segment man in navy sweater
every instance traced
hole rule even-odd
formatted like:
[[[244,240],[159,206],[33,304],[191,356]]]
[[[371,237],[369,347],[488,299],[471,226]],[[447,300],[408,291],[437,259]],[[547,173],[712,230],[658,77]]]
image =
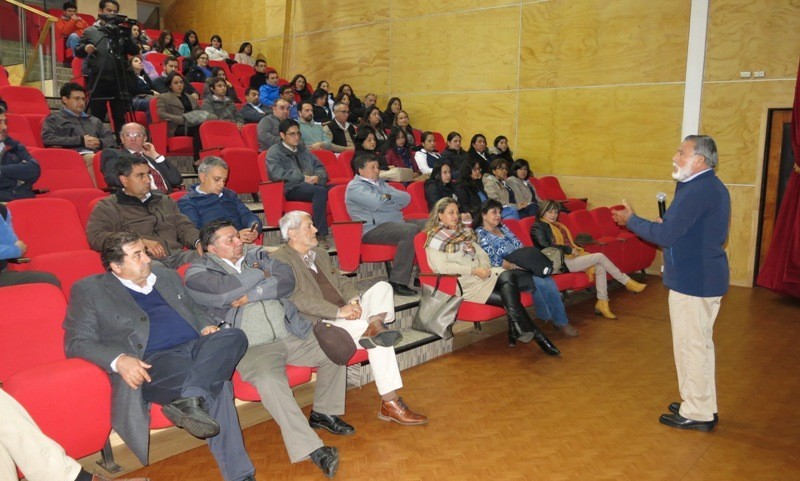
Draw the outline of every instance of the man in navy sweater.
[[[710,136],[691,135],[686,137],[673,158],[673,178],[678,181],[673,202],[662,217],[653,222],[638,217],[627,202],[623,200],[624,210],[613,212],[616,221],[646,240],[663,247],[664,265],[663,281],[669,289],[669,306],[672,329],[674,354],[682,402],[673,402],[668,407],[670,413],[661,415],[659,420],[662,424],[681,429],[712,431],[718,422],[715,380],[715,356],[713,340],[713,326],[719,310],[722,296],[727,292],[729,284],[729,268],[724,246],[727,239],[730,216],[730,196],[727,189],[715,174],[718,158],[716,144]]]

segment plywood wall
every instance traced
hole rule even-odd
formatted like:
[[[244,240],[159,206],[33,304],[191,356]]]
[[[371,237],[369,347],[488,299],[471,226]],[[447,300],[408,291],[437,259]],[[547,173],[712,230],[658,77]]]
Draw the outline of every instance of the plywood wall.
[[[467,139],[479,131],[491,140],[498,135],[508,135],[516,156],[530,159],[537,174],[556,174],[569,194],[589,197],[591,205],[611,205],[626,197],[644,216],[656,215],[655,192],[675,190],[670,178],[671,158],[680,138],[691,0],[644,2],[640,0],[295,0],[288,51],[282,52],[285,0],[221,3],[208,0],[190,2],[167,0],[162,3],[166,24],[177,31],[192,27],[205,39],[217,32],[230,52],[247,39],[276,67],[286,58],[290,71],[280,73],[285,78],[303,72],[313,84],[325,78],[334,86],[350,82],[358,96],[375,91],[382,107],[390,96],[400,95],[415,127],[444,131],[458,130]],[[715,137],[721,149],[719,175],[728,186],[734,200],[729,250],[734,285],[752,284],[766,108],[790,106],[800,49],[800,0],[712,0],[710,13],[700,130]],[[764,80],[739,79],[739,71],[766,71]]]

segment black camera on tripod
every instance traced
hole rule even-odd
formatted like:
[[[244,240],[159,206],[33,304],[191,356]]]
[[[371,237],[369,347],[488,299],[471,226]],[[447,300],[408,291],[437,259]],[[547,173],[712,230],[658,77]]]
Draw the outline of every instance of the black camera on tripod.
[[[117,37],[121,37],[123,34],[129,36],[131,35],[131,28],[139,23],[136,19],[132,19],[124,15],[118,14],[101,14],[97,17],[104,21],[105,25],[98,27],[100,31],[110,36]]]

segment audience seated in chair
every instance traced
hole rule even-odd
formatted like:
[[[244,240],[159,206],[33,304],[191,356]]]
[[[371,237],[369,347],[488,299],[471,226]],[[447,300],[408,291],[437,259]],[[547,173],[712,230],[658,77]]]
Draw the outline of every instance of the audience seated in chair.
[[[383,420],[396,422],[403,425],[418,425],[427,423],[427,418],[410,410],[396,392],[403,385],[393,346],[402,339],[402,334],[398,331],[388,329],[386,325],[395,321],[393,289],[387,282],[378,282],[361,295],[353,282],[335,269],[327,251],[318,247],[315,235],[316,231],[308,214],[300,211],[292,211],[283,216],[279,223],[282,236],[287,243],[273,254],[274,258],[290,266],[294,274],[295,288],[290,298],[301,313],[315,322],[324,321],[346,330],[360,349],[366,349],[381,401],[378,417]]]
[[[222,48],[222,38],[218,35],[213,35],[210,40],[210,45],[205,48],[205,52],[208,56],[209,60],[226,61],[230,60],[228,52]]]
[[[224,323],[234,328],[225,330],[246,333],[249,346],[237,368],[243,380],[256,386],[263,404],[278,424],[291,462],[295,463],[309,458],[329,477],[333,477],[338,467],[338,450],[332,446],[325,446],[312,428],[322,428],[338,435],[352,435],[356,430],[338,416],[344,414],[346,369],[330,360],[321,349],[311,330],[311,320],[301,316],[293,302],[288,299],[295,286],[295,280],[290,267],[270,257],[263,247],[243,244],[235,227],[229,221],[217,220],[202,227],[201,240],[206,253],[189,267],[185,280],[187,289],[195,302],[208,308],[217,323]],[[286,364],[315,367],[317,372],[314,403],[309,421],[305,418],[292,393],[286,375]]]
[[[112,426],[144,466],[148,464],[149,420],[148,402],[159,403],[166,418],[196,437],[206,439],[225,480],[254,480],[255,468],[246,452],[233,398],[231,379],[235,368],[247,349],[247,336],[239,329],[218,329],[217,322],[207,310],[192,301],[177,272],[151,262],[143,239],[133,232],[121,231],[105,237],[100,257],[108,273],[88,277],[73,286],[64,325],[65,333],[65,350],[68,357],[86,359],[110,374],[112,385]]]
[[[536,204],[529,202],[521,202],[514,196],[514,192],[506,182],[508,175],[509,165],[505,159],[500,158],[492,161],[490,165],[491,173],[483,175],[483,184],[484,190],[490,199],[498,201],[503,207],[503,218],[508,218],[517,220],[521,218],[537,216],[538,208]]]
[[[300,129],[297,121],[290,119],[285,119],[280,122],[279,129],[280,141],[268,149],[266,160],[270,179],[274,181],[284,181],[284,195],[287,200],[296,201],[307,201],[312,203],[314,225],[318,225],[320,240],[323,246],[327,247],[328,224],[327,219],[328,175],[320,160],[305,147],[300,140]],[[278,101],[285,106],[285,101]]]
[[[392,128],[387,140],[388,145],[385,151],[385,157],[387,164],[391,167],[410,169],[415,180],[420,179],[421,174],[417,165],[414,160],[414,156],[407,144],[407,137],[404,131],[397,126]]]
[[[298,108],[293,87],[289,84],[279,86],[279,98],[285,100],[289,105],[289,118],[296,120],[298,119]]]
[[[25,271],[11,271],[6,269],[7,265],[7,260],[12,259],[20,258],[25,255],[27,248],[25,242],[19,239],[13,230],[11,213],[4,204],[0,204],[0,287],[23,284],[34,283],[50,283],[60,288],[61,286],[57,278],[52,274],[47,272]]]
[[[25,146],[8,136],[8,126],[5,106],[0,106],[0,201],[5,202],[18,199],[35,197],[32,186],[40,177],[41,169],[39,164],[28,151]]]
[[[514,161],[513,154],[508,145],[508,141],[507,137],[501,135],[494,138],[493,147],[488,148],[490,159],[493,160],[498,158],[502,158],[507,161],[509,165],[512,165]]]
[[[378,159],[371,155],[362,155],[354,159],[357,175],[347,186],[345,199],[347,211],[353,221],[364,221],[362,239],[366,244],[396,245],[397,249],[389,279],[395,293],[408,296],[417,294],[407,286],[411,282],[412,269],[415,257],[413,238],[420,231],[425,220],[405,222],[401,211],[410,203],[410,196],[407,192],[396,189],[379,179],[380,172]]]
[[[271,147],[280,143],[281,137],[279,134],[279,127],[281,122],[289,118],[289,103],[285,100],[279,99],[274,102],[271,108],[272,112],[259,121],[258,126],[258,135],[259,151],[264,151],[270,149]]]
[[[74,52],[85,29],[88,28],[88,24],[77,14],[77,7],[75,2],[70,1],[63,3],[63,14],[56,22],[55,27],[56,31],[60,37],[65,39],[66,47],[70,49]]]
[[[203,159],[198,167],[200,183],[192,186],[182,198],[178,200],[178,206],[183,214],[199,229],[214,220],[223,219],[230,221],[239,233],[239,238],[245,243],[249,244],[254,242],[261,232],[262,224],[258,217],[246,207],[234,191],[225,187],[229,171],[227,163],[221,158],[214,156],[208,156]]]
[[[471,158],[481,163],[482,172],[485,174],[491,173],[490,166],[490,161],[487,148],[487,144],[485,136],[479,133],[474,135],[471,139],[468,154]]]
[[[210,78],[206,79],[203,94],[204,99],[212,95],[212,91],[214,79],[220,78],[224,80],[226,84],[226,90],[225,95],[231,99],[235,103],[240,103],[241,101],[238,97],[236,90],[231,82],[227,77],[226,71],[221,67],[213,67],[211,70],[212,73]]]
[[[158,96],[156,104],[158,117],[167,121],[167,130],[168,136],[180,136],[184,135],[193,137],[194,155],[196,159],[199,155],[201,144],[199,133],[199,125],[188,125],[185,114],[199,109],[196,99],[185,92],[185,83],[183,78],[176,72],[172,72],[165,78],[165,82],[169,87],[170,91]]]
[[[249,86],[256,89],[261,89],[259,88],[267,83],[267,64],[265,60],[261,59],[256,59],[254,67],[256,72],[249,78]],[[277,72],[276,77],[277,79]]]
[[[171,31],[169,30],[163,30],[153,45],[153,50],[156,52],[162,53],[170,57],[176,57],[180,56],[178,49],[175,45],[175,41]]]
[[[205,83],[206,80],[212,76],[212,69],[208,66],[209,56],[202,50],[197,50],[193,58],[195,63],[195,64],[185,71],[185,77],[190,82]]]
[[[270,109],[260,103],[258,89],[252,87],[248,87],[245,92],[245,103],[240,110],[240,113],[246,123],[258,123],[269,113]]]
[[[139,157],[124,155],[116,163],[117,176],[123,187],[117,192],[101,200],[94,208],[89,218],[86,229],[89,245],[94,251],[102,252],[104,243],[109,236],[122,230],[129,229],[142,237],[149,256],[170,268],[176,269],[198,257],[199,232],[189,219],[181,213],[176,202],[172,198],[157,191],[151,191],[150,168],[146,160]]]
[[[180,171],[164,156],[157,152],[154,145],[147,141],[147,130],[143,125],[135,123],[128,123],[123,126],[120,132],[123,147],[104,149],[102,153],[101,170],[107,185],[114,189],[121,189],[122,185],[119,181],[116,168],[116,164],[122,155],[129,154],[143,158],[147,163],[150,170],[151,181],[150,186],[151,191],[159,190],[163,193],[168,194],[182,185],[182,176]]]
[[[300,102],[298,123],[300,127],[302,141],[309,150],[333,150],[331,142],[324,133],[322,124],[314,120],[313,109],[313,105],[311,101],[306,100]]]
[[[83,157],[92,180],[96,184],[92,164],[93,154],[99,150],[112,147],[117,144],[113,133],[105,126],[101,120],[84,112],[86,101],[86,89],[77,83],[71,82],[63,86],[59,93],[63,106],[61,110],[48,116],[42,126],[42,140],[45,147],[59,147],[74,150],[80,153]]]
[[[347,121],[349,114],[349,106],[345,103],[339,102],[333,107],[334,119],[324,124],[323,129],[326,136],[332,144],[332,148],[334,152],[342,152],[346,150],[355,150],[355,143],[356,131],[355,127]]]
[[[245,42],[240,45],[237,53],[235,55],[233,60],[237,63],[253,66],[255,65],[255,61],[252,56],[253,50],[252,44],[249,42]]]
[[[227,96],[228,87],[227,82],[223,77],[213,77],[207,80],[207,86],[211,88],[211,94],[205,97],[202,107],[203,110],[215,115],[218,120],[225,120],[235,123],[240,130],[244,125],[244,119],[236,107],[233,100]]]
[[[174,72],[180,76],[184,82],[184,92],[191,96],[196,100],[200,99],[200,95],[192,85],[182,76],[178,70],[179,63],[176,57],[167,57],[164,61],[164,68],[161,76],[153,80],[153,86],[156,91],[160,93],[166,93],[170,91],[170,87],[166,81],[167,77]]]
[[[426,131],[421,136],[421,148],[415,153],[414,158],[416,164],[419,170],[422,174],[431,174],[435,166],[441,163],[441,157],[435,148],[435,137],[432,132]]]
[[[278,81],[279,81],[278,73],[273,69],[268,69],[265,73],[266,78],[265,83],[259,86],[259,98],[261,103],[269,107],[270,107],[280,98]],[[256,66],[257,72],[254,76],[259,74],[258,63]],[[253,80],[251,77],[251,86],[253,86]]]
[[[440,199],[447,197],[454,197],[454,183],[451,181],[452,177],[452,169],[449,163],[440,163],[433,168],[431,175],[425,182],[425,197],[429,211]]]
[[[184,35],[183,39],[183,43],[179,44],[178,51],[179,56],[189,59],[194,57],[197,50],[202,50],[199,43],[199,40],[195,31],[191,30],[187,30]]]
[[[307,80],[305,76],[301,74],[296,74],[290,83],[292,87],[294,92],[299,98],[298,103],[304,101],[311,100],[311,96],[312,92],[307,88]]]
[[[431,269],[437,274],[458,274],[463,298],[468,301],[500,307],[506,309],[509,326],[508,331],[509,345],[513,347],[518,340],[526,343],[534,340],[545,353],[552,356],[559,355],[559,351],[531,320],[520,300],[520,291],[534,289],[530,275],[526,271],[516,270],[506,270],[501,267],[492,267],[489,257],[479,244],[473,229],[463,226],[456,201],[451,198],[444,198],[437,202],[425,227],[426,238],[425,251]]]

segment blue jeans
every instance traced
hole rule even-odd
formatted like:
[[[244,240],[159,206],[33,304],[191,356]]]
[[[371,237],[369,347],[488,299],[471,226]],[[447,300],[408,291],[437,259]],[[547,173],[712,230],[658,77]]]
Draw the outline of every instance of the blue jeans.
[[[67,37],[66,42],[66,47],[72,50],[73,52],[73,57],[74,55],[75,49],[79,43],[80,39],[80,38],[76,33],[72,33]]]
[[[536,289],[533,294],[537,317],[544,320],[551,320],[555,325],[560,326],[568,324],[568,320],[558,287],[552,277],[540,277],[532,276],[534,285]]]

